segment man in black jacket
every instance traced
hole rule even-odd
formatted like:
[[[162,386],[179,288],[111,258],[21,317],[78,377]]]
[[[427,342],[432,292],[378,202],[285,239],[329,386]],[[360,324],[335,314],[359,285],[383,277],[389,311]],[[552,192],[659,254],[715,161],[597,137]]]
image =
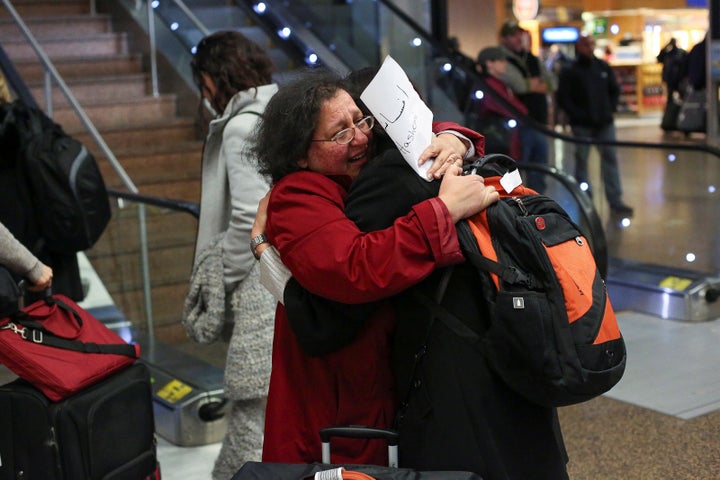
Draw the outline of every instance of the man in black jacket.
[[[567,67],[561,71],[557,93],[557,102],[568,115],[573,135],[579,137],[590,138],[598,141],[597,147],[601,157],[601,174],[605,189],[605,194],[611,210],[616,214],[632,216],[634,210],[622,201],[622,190],[618,163],[615,146],[602,143],[616,141],[616,135],[613,116],[619,100],[620,89],[613,71],[608,63],[595,57],[594,52],[595,41],[589,36],[581,36],[575,43],[577,58]],[[575,179],[583,186],[589,188],[588,166],[589,144],[579,143],[575,145]]]

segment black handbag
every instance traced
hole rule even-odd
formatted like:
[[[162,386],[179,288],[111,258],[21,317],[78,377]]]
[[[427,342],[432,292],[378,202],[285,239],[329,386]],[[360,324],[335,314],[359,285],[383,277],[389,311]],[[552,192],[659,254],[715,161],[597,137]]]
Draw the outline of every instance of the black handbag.
[[[705,90],[693,90],[688,93],[680,109],[677,122],[677,130],[689,133],[692,132],[706,132],[707,102],[707,95]]]

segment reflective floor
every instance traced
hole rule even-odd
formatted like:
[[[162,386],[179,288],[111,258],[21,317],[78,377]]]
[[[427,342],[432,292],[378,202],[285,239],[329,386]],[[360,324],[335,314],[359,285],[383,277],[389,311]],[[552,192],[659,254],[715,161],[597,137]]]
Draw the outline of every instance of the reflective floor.
[[[594,202],[603,219],[611,256],[631,260],[706,272],[720,272],[720,167],[720,158],[703,152],[674,149],[618,147],[617,151],[620,164],[625,202],[634,207],[636,213],[629,222],[611,215],[600,193],[595,194]],[[619,140],[654,143],[689,142],[704,142],[703,136],[695,134],[690,139],[677,132],[665,133],[658,127],[660,119],[657,115],[638,119],[617,119],[617,135]],[[594,178],[599,178],[599,162],[590,162],[594,169]],[[572,161],[565,155],[564,167],[572,173]]]

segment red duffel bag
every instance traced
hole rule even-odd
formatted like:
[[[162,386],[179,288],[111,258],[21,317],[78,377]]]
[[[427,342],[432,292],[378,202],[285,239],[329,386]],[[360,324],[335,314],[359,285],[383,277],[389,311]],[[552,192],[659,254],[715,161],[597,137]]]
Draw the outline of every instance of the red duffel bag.
[[[68,297],[61,295],[53,295],[29,305],[17,313],[0,320],[0,362],[21,377],[43,392],[51,401],[59,401],[108,376],[134,363],[140,353],[139,345],[128,343]]]

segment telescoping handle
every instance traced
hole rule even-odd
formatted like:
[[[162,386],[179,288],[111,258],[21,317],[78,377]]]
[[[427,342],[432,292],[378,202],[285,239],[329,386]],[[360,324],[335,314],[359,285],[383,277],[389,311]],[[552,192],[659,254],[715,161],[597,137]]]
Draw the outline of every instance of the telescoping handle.
[[[393,468],[398,468],[398,440],[399,436],[397,432],[393,430],[362,426],[354,426],[339,426],[327,427],[320,430],[320,436],[322,444],[322,463],[330,464],[330,440],[334,437],[369,439],[385,439],[388,444],[388,465]]]

